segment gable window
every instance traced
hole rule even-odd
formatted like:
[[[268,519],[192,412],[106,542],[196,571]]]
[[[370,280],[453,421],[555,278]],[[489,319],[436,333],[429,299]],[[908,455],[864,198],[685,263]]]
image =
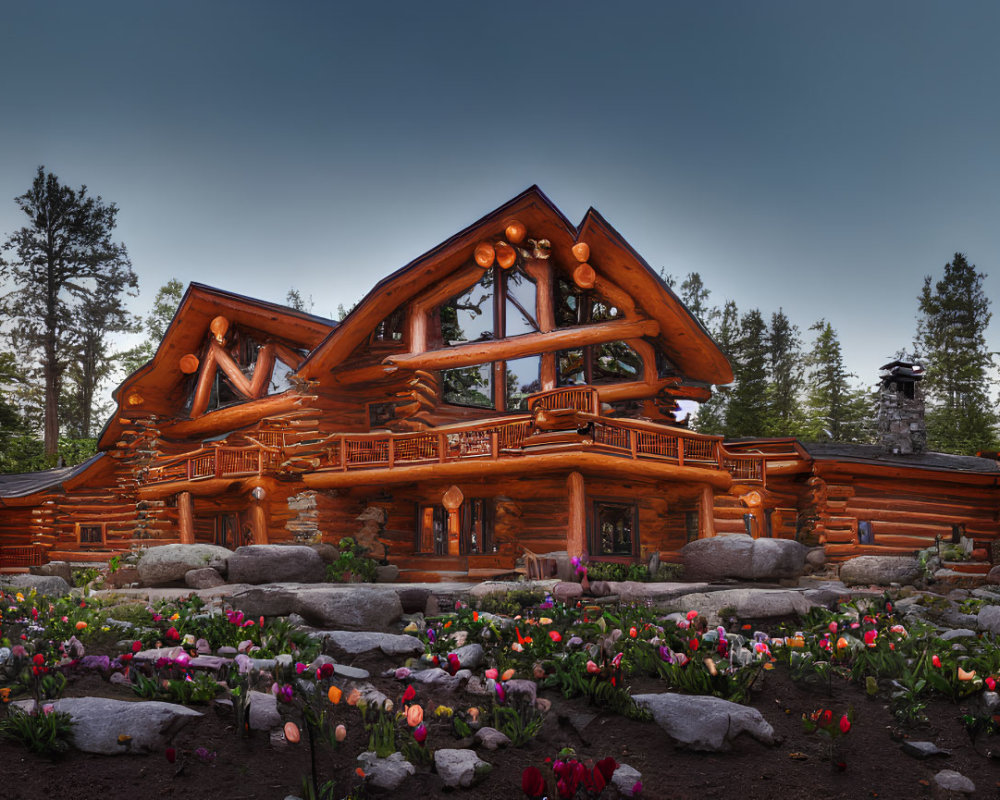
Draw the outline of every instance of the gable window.
[[[519,269],[503,270],[495,265],[473,286],[450,300],[438,309],[441,341],[444,347],[506,338],[537,332],[539,327],[536,317],[537,288],[533,280]],[[442,371],[443,398],[446,403],[507,411],[523,410],[526,406],[525,397],[540,388],[540,356],[530,356],[514,360],[494,362]]]
[[[614,341],[606,343],[568,350],[559,351],[556,357],[558,386],[579,385],[597,385],[640,380],[642,376],[643,364],[641,356],[628,344],[622,341]]]
[[[555,315],[557,327],[569,327],[609,321],[619,318],[620,310],[606,303],[591,290],[582,290],[566,279],[560,277],[555,284]]]
[[[79,544],[104,544],[104,525],[101,523],[89,523],[77,525]]]
[[[637,506],[633,504],[600,500],[594,500],[592,507],[590,552],[593,557],[632,558],[638,554],[638,521]]]

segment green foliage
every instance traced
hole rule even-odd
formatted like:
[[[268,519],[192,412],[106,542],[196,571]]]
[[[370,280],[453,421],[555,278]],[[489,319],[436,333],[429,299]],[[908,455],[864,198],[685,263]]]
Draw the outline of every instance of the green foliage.
[[[514,616],[526,609],[537,605],[543,601],[545,595],[541,590],[514,590],[503,594],[487,594],[479,600],[478,607],[480,611],[496,614],[503,614]]]
[[[72,738],[72,720],[69,714],[57,711],[30,713],[12,705],[8,710],[7,716],[0,721],[0,738],[18,743],[25,747],[31,752],[41,755],[53,757],[63,754],[69,749]]]
[[[352,537],[345,537],[340,540],[338,545],[339,553],[338,558],[326,568],[327,580],[331,582],[375,582],[377,577],[377,563],[366,555],[367,551],[360,547]]]
[[[809,387],[806,399],[806,423],[800,434],[809,441],[864,442],[871,440],[872,420],[872,403],[864,391],[852,386],[851,379],[856,377],[847,371],[837,333],[828,321],[821,319],[809,329],[816,332],[816,338],[806,361],[808,369],[807,383]]]
[[[148,337],[143,343],[122,354],[122,365],[127,374],[131,374],[152,359],[178,307],[183,294],[183,284],[176,279],[172,279],[158,289],[154,299],[152,309],[142,322]]]
[[[492,726],[508,737],[514,747],[521,747],[528,743],[540,733],[544,722],[544,715],[536,709],[526,696],[520,695],[509,699],[505,705],[495,703],[492,709]]]
[[[373,704],[368,704],[362,710],[364,727],[369,736],[368,743],[368,750],[376,753],[379,758],[386,758],[397,750],[396,737],[395,715],[383,705],[377,706]]]
[[[936,283],[927,275],[920,295],[916,345],[926,362],[925,390],[930,402],[926,416],[929,448],[948,452],[974,454],[980,450],[997,449],[996,416],[988,391],[995,359],[988,346],[986,336],[991,317],[990,300],[983,289],[984,275],[968,262],[962,253],[955,253],[951,262],[945,265],[943,277]]]
[[[767,325],[759,309],[752,309],[740,318],[738,335],[733,344],[735,386],[730,393],[724,434],[730,438],[760,435],[766,430],[769,410],[767,396],[769,384],[768,371]]]
[[[91,567],[85,568],[77,568],[72,570],[73,585],[76,587],[83,587],[101,577],[101,573],[98,569]]]

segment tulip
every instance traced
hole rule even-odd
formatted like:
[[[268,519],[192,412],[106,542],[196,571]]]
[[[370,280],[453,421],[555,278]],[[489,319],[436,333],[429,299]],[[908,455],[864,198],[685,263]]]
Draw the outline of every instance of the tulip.
[[[335,739],[338,743],[342,743],[346,739],[347,731],[345,725],[339,724],[335,729]]]
[[[509,680],[513,678],[515,674],[515,670],[512,668],[508,668],[510,669],[505,670],[501,676],[501,680],[505,681]]]
[[[555,643],[560,643],[562,638],[560,633],[556,630],[551,630],[553,631],[549,631],[549,636],[551,640]]]
[[[532,798],[541,798],[545,791],[545,782],[541,772],[537,767],[529,766],[522,772],[522,790],[527,797]]]
[[[931,660],[932,665],[936,668],[941,668],[942,663],[938,655],[934,654]]]
[[[699,647],[699,642],[697,638],[691,638],[688,643],[689,649],[693,650],[697,650]]]
[[[838,650],[846,648],[850,645],[849,644],[845,637],[842,636],[838,638],[836,646]]]
[[[168,762],[172,764],[176,762],[176,749],[172,747],[165,748],[165,756]]]
[[[415,728],[416,726],[421,724],[423,720],[423,708],[418,704],[413,704],[406,709],[406,720],[408,725]]]
[[[694,610],[690,610],[686,615],[686,618],[689,622],[693,620],[698,616],[698,612]]]
[[[586,669],[588,673],[592,674],[596,674],[600,672],[600,668],[593,660],[588,660],[586,664]]]
[[[851,727],[851,723],[847,715],[843,715],[840,720],[839,725],[840,731],[844,734],[848,733]]]
[[[402,696],[402,702],[405,704],[415,699],[416,695],[416,690],[412,684],[406,687]]]
[[[423,745],[427,737],[427,729],[425,725],[421,723],[414,728],[413,733],[413,738],[418,744]]]
[[[286,740],[290,743],[295,744],[300,741],[301,735],[298,726],[293,722],[287,722],[284,727],[284,733]]]
[[[496,680],[499,676],[499,671],[495,668],[490,668],[485,671],[484,676],[488,679]]]
[[[958,667],[957,674],[959,680],[966,681],[973,680],[976,675],[976,671],[974,670],[966,672],[962,667]]]
[[[989,691],[995,691],[997,683],[995,679],[991,676],[985,678],[984,682]]]
[[[346,703],[351,706],[356,706],[360,700],[361,696],[360,692],[357,688],[353,688],[347,696]]]
[[[470,718],[474,723],[477,722],[480,714],[480,709],[477,707],[470,707],[467,711]]]
[[[864,633],[864,640],[866,645],[871,648],[876,646],[876,641],[878,634],[876,630],[869,630]]]
[[[835,620],[829,623],[828,628],[831,634],[837,633],[838,629],[838,624]]]
[[[81,631],[87,628],[88,624],[84,621],[78,621],[75,626],[77,630]]]
[[[629,634],[630,638],[637,638],[638,634],[638,630],[635,626],[631,626],[629,630]]]
[[[328,692],[328,698],[331,704],[338,705],[342,698],[342,690],[338,687],[334,685],[330,685]]]

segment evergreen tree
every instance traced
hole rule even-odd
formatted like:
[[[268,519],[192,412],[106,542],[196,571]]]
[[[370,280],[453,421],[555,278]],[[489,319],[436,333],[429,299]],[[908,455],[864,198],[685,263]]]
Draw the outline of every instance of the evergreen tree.
[[[100,197],[89,197],[85,186],[75,190],[61,184],[56,176],[39,167],[31,188],[15,200],[30,222],[12,235],[2,245],[3,251],[15,254],[12,261],[0,261],[0,278],[10,279],[17,288],[2,297],[2,309],[14,322],[11,339],[24,367],[30,365],[30,376],[37,376],[44,388],[44,418],[43,437],[46,456],[53,464],[56,460],[60,427],[59,400],[64,373],[69,362],[75,357],[79,336],[77,317],[81,304],[103,285],[118,281],[121,290],[138,286],[123,244],[112,242],[118,208],[113,204],[105,204]]]
[[[708,300],[710,296],[710,290],[706,288],[698,272],[691,272],[681,284],[680,298],[691,313],[708,329],[713,325],[720,312],[715,308],[708,305]]]
[[[850,378],[855,377],[846,370],[837,333],[828,321],[821,319],[809,328],[818,333],[806,361],[808,368],[808,389],[806,403],[806,419],[802,432],[803,438],[810,441],[861,442],[870,441],[872,426],[871,400],[863,390],[852,386]]]
[[[926,414],[929,449],[971,454],[979,450],[992,450],[997,448],[996,416],[989,398],[989,371],[994,367],[994,358],[986,343],[986,332],[991,318],[990,301],[983,291],[984,275],[968,262],[962,253],[955,253],[953,261],[945,265],[943,278],[933,284],[931,276],[926,276],[919,300],[919,316],[916,340],[917,351],[926,361],[925,391],[930,401]]]
[[[302,295],[299,290],[295,288],[290,288],[286,295],[286,305],[298,311],[311,313],[314,306],[313,299],[311,295],[306,300]]]
[[[141,344],[122,354],[121,361],[127,375],[131,374],[152,359],[172,320],[183,296],[183,285],[179,280],[171,279],[157,290],[150,313],[142,321],[147,337]]]
[[[762,436],[767,427],[768,413],[768,332],[766,323],[759,309],[754,309],[741,316],[738,337],[733,351],[734,359],[735,387],[730,391],[724,431],[727,438]]]
[[[714,394],[709,400],[701,404],[695,415],[692,427],[699,432],[719,435],[725,431],[730,395],[733,386],[716,386]],[[730,300],[726,302],[722,310],[718,315],[718,323],[711,332],[715,340],[732,364],[736,367],[734,355],[739,334],[739,313],[735,302]]]
[[[774,436],[784,436],[797,435],[802,425],[802,412],[800,398],[803,381],[802,376],[803,368],[802,363],[801,340],[797,326],[793,325],[783,311],[779,311],[772,314],[767,344],[769,382],[767,393],[769,409],[766,430],[761,432]]]

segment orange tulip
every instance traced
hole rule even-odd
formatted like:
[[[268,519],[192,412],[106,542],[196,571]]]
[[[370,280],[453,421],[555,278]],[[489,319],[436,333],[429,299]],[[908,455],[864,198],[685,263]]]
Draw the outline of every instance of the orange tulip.
[[[301,736],[298,726],[293,722],[287,722],[284,727],[284,733],[286,740],[290,743],[294,744],[300,741]]]
[[[87,622],[83,621],[78,621],[75,626],[77,630],[81,630],[81,631],[87,628],[88,626]]]
[[[331,703],[335,705],[339,703],[342,697],[342,690],[338,687],[334,685],[331,685],[328,691],[328,698]]]
[[[976,672],[975,670],[967,672],[962,668],[958,666],[957,674],[959,680],[966,681],[973,680],[976,676]]]
[[[423,720],[423,708],[418,704],[414,704],[407,707],[406,716],[407,724],[411,727],[417,727]]]
[[[501,680],[505,681],[509,680],[513,678],[515,674],[515,669],[511,668],[505,671],[501,676]]]

